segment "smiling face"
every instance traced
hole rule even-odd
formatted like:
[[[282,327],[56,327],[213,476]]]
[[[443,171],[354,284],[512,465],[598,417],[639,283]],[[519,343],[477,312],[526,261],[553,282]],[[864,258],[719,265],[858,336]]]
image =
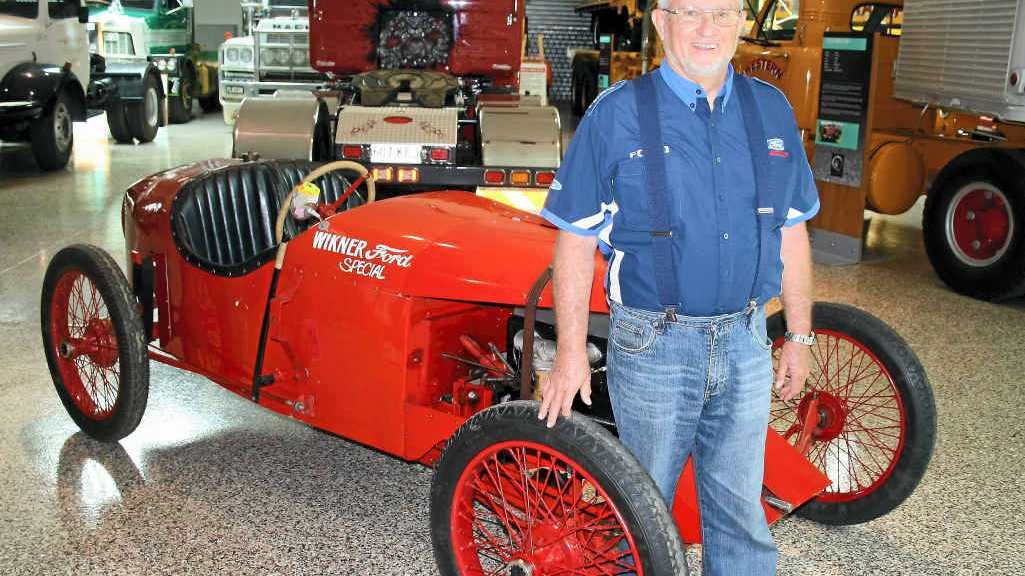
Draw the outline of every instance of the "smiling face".
[[[730,26],[720,26],[713,21],[712,14],[703,11],[710,10],[738,11],[740,7],[737,0],[662,0],[659,4],[660,8],[684,11],[690,8],[700,11],[698,22],[688,22],[684,14],[673,14],[660,10],[655,10],[652,15],[654,24],[664,47],[665,57],[674,70],[690,80],[702,84],[724,80],[727,67],[736,50],[744,21],[743,17],[737,18],[736,23]]]

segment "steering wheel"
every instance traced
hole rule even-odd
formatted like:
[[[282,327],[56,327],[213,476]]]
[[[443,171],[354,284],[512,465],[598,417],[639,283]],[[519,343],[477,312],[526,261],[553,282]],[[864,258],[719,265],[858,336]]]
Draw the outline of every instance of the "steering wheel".
[[[292,201],[302,187],[331,172],[342,170],[348,170],[356,172],[359,176],[333,204],[318,204],[318,211],[321,206],[326,206],[331,212],[335,212],[340,205],[345,202],[360,185],[365,183],[367,191],[366,203],[368,204],[374,201],[376,197],[376,188],[373,176],[364,166],[356,162],[347,160],[340,160],[327,163],[312,171],[290,191],[282,203],[277,216],[275,227],[275,243],[280,247],[276,265],[279,267],[284,255],[284,247],[288,242],[282,242],[286,220],[292,208]]]

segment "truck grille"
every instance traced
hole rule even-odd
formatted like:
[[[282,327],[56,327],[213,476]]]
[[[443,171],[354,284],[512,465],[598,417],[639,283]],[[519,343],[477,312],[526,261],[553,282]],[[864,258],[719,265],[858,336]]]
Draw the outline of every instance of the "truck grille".
[[[261,44],[268,44],[289,45],[291,42],[293,45],[307,47],[309,42],[308,33],[289,33],[267,33],[261,34]]]
[[[977,0],[950,0],[943,2],[927,0],[906,0],[904,4],[903,27],[895,83],[895,94],[899,97],[917,101],[926,101],[943,106],[958,101],[961,106],[998,107],[1006,101],[1007,77],[1018,2],[1014,0],[994,0],[982,3]]]

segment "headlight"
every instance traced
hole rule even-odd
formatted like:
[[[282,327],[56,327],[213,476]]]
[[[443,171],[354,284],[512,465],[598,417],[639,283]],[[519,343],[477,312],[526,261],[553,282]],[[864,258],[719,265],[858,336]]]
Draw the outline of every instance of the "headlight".
[[[234,63],[240,60],[239,54],[239,50],[236,48],[231,48],[226,51],[225,62],[228,63]]]
[[[177,60],[175,59],[170,59],[166,61],[166,65],[167,69],[169,72],[173,72],[176,70],[177,64]]]
[[[167,63],[165,60],[161,59],[156,59],[155,63],[157,67],[160,71],[165,71],[167,68]]]
[[[253,60],[253,49],[247,47],[239,50],[241,63],[250,64]]]
[[[273,65],[275,60],[273,59],[275,58],[274,51],[268,48],[263,48],[265,49],[261,49],[261,59],[264,65]]]
[[[292,53],[292,64],[296,66],[304,66],[308,64],[308,55],[306,50],[300,49],[295,49]]]

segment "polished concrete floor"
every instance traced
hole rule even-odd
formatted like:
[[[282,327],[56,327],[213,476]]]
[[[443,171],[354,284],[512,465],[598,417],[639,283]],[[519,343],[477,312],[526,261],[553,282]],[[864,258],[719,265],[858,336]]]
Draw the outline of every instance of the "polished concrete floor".
[[[229,153],[231,133],[216,114],[162,130],[154,143],[119,147],[109,142],[102,116],[77,126],[74,168],[52,174],[38,174],[26,149],[0,147],[0,392],[0,534],[0,574],[128,574],[435,574],[427,520],[430,471],[270,414],[198,377],[154,364],[148,410],[138,430],[118,445],[101,445],[79,434],[55,395],[40,345],[39,294],[45,266],[55,250],[74,242],[94,243],[122,258],[119,206],[123,190],[136,179],[163,168]],[[781,552],[780,575],[1025,574],[1025,422],[1025,301],[991,305],[952,294],[932,273],[922,248],[919,207],[901,218],[874,217],[867,233],[868,261],[853,267],[816,269],[817,299],[849,303],[874,313],[899,331],[917,351],[935,390],[939,418],[936,451],[922,484],[905,504],[884,518],[853,527],[826,527],[793,516],[772,527]],[[698,569],[698,556],[692,548],[689,560]]]

